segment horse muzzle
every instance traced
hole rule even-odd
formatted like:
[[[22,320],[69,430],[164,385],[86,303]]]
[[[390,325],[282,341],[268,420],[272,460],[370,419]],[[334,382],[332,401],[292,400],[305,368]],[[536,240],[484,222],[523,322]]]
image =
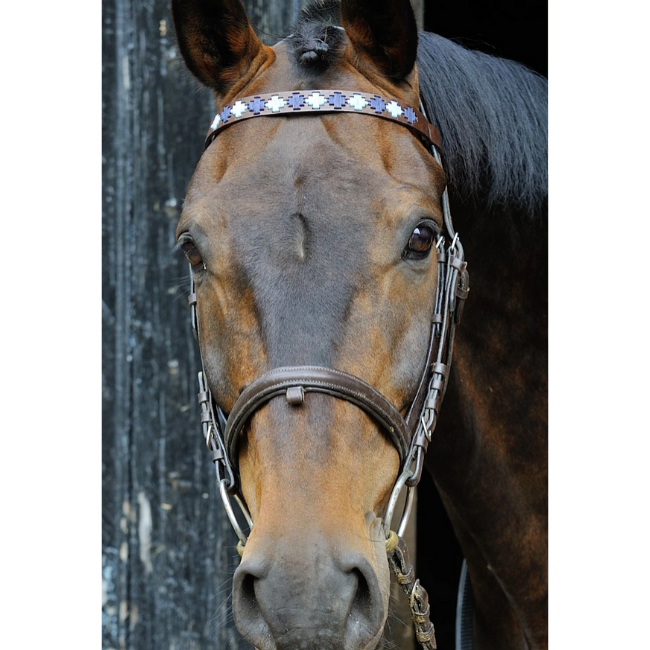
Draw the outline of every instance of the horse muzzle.
[[[243,636],[259,650],[368,650],[376,646],[381,636],[388,612],[388,572],[386,571],[384,590],[372,562],[356,549],[344,550],[343,542],[333,544],[322,537],[313,537],[294,546],[288,535],[286,539],[272,544],[267,536],[256,545],[253,537],[247,546],[242,562],[235,572],[233,584],[233,613],[236,626]]]

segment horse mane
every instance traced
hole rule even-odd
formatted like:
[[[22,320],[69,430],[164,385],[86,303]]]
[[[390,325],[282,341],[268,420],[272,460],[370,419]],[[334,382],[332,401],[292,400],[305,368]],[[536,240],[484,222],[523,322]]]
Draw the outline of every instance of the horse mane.
[[[429,118],[441,133],[444,165],[452,191],[463,199],[480,198],[488,209],[509,206],[535,214],[545,206],[547,197],[547,80],[521,64],[469,49],[433,33],[419,32],[418,55],[417,59],[421,98]],[[288,37],[298,64],[302,67],[323,70],[332,63],[340,50],[341,38],[339,0],[317,0],[303,9],[292,35]]]
[[[489,208],[508,204],[535,214],[545,204],[547,195],[547,80],[519,63],[467,49],[436,34],[419,32],[418,65],[421,96],[429,118],[441,132],[445,168],[452,188],[463,197],[483,196]]]

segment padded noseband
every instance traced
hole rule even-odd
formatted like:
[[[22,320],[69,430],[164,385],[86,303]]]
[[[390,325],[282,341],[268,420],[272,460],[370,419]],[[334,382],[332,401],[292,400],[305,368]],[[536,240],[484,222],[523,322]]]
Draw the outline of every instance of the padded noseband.
[[[267,402],[274,398],[285,395],[289,405],[298,406],[303,403],[305,392],[320,392],[349,401],[363,410],[376,421],[389,436],[397,449],[400,459],[400,467],[404,463],[409,446],[411,436],[405,420],[393,405],[380,393],[369,384],[357,377],[339,370],[316,366],[279,367],[260,376],[244,389],[235,403],[228,418],[224,436],[225,445],[231,464],[236,467],[238,439],[252,415]]]

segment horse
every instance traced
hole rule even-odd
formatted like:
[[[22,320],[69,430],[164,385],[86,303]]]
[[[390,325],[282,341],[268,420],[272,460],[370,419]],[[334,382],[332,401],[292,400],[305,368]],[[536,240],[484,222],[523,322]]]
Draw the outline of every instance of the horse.
[[[232,608],[236,626],[246,640],[260,650],[370,650],[380,643],[389,608],[390,515],[407,448],[418,431],[424,468],[433,477],[465,557],[474,600],[472,640],[478,650],[547,648],[547,361],[546,80],[523,66],[463,47],[434,34],[418,32],[409,0],[325,0],[306,7],[293,33],[270,48],[258,39],[239,0],[172,0],[177,45],[190,72],[214,93],[217,111],[204,152],[190,180],[176,239],[191,266],[193,311],[203,365],[200,399],[206,440],[224,470],[219,482],[228,512],[240,536],[241,561],[234,574]],[[431,381],[447,396],[434,432],[410,420],[427,374],[442,263],[449,206],[473,282],[455,337],[453,371],[432,363]],[[250,534],[244,534],[230,506],[234,493],[248,519]],[[457,235],[447,251],[460,250]],[[456,260],[457,278],[467,270]],[[227,441],[213,434],[225,428]],[[424,647],[436,647],[431,635]]]

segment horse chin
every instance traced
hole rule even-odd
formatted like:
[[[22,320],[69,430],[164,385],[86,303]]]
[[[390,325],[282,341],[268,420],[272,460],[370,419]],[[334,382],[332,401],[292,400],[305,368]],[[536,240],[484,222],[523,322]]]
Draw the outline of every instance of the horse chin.
[[[304,621],[306,627],[298,627],[287,630],[283,635],[275,635],[267,623],[259,618],[253,621],[246,619],[242,620],[241,613],[234,615],[235,625],[244,638],[257,650],[373,650],[379,646],[384,631],[386,615],[377,629],[369,629],[368,625],[358,620],[351,614],[342,635],[330,627],[318,627],[310,626],[308,621]]]
[[[378,647],[383,635],[386,618],[373,637],[368,640],[367,637],[367,630],[358,630],[356,638],[358,641],[357,645],[344,646],[345,650],[373,650]],[[350,635],[351,640],[355,639],[355,635]],[[366,638],[365,645],[361,645],[365,642],[362,640]]]

